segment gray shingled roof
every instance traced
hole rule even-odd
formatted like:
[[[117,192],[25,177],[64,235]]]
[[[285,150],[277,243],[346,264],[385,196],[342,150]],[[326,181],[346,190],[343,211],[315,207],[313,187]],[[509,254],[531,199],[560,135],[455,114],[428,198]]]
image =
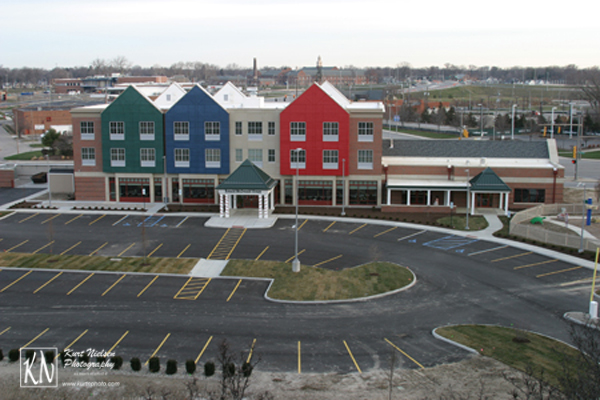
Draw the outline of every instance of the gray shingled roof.
[[[526,158],[549,159],[549,154],[546,142],[500,141],[474,140],[394,140],[394,148],[390,148],[390,140],[383,140],[383,156],[416,157],[444,157],[449,158],[454,157],[477,158],[475,157],[496,158]]]
[[[230,176],[217,187],[217,189],[222,190],[269,190],[275,186],[277,182],[249,160],[245,160]]]

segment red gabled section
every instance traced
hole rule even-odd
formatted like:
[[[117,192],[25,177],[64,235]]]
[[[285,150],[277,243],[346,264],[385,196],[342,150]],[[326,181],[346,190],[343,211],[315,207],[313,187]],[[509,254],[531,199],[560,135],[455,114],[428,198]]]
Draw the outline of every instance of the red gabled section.
[[[298,170],[300,175],[319,175],[342,176],[342,160],[345,159],[346,170],[343,174],[348,175],[349,155],[349,128],[350,120],[349,113],[331,97],[317,84],[314,84],[280,113],[280,149],[281,153],[280,175],[292,175],[296,173],[295,169],[290,168],[290,151],[300,148],[306,150],[306,168]],[[337,122],[339,127],[338,142],[323,141],[323,122]],[[292,122],[306,122],[306,141],[292,141],[290,137],[290,127]],[[323,169],[323,150],[338,150],[338,169]]]

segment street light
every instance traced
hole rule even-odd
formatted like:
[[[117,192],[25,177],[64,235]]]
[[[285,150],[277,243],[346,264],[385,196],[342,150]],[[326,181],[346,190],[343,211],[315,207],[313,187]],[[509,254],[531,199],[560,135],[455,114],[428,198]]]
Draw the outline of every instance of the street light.
[[[582,205],[582,217],[580,241],[580,247],[578,251],[579,253],[583,253],[584,249],[584,228],[586,209],[586,204],[587,206],[586,199],[587,195],[586,190],[586,186],[584,182],[580,182],[577,186],[578,186],[582,185],[584,190]]]
[[[47,165],[48,169],[47,178],[47,183],[49,199],[49,208],[52,208],[51,197],[51,193],[50,178],[49,173],[50,175],[50,169],[49,156],[50,155],[46,154]]]
[[[343,161],[342,174],[342,178],[343,176],[342,182],[342,186],[343,191],[342,194],[342,209],[341,216],[345,216],[346,215],[345,210],[345,158],[343,158],[342,163]]]
[[[466,169],[467,177],[467,203],[466,222],[465,229],[467,230],[471,229],[469,227],[469,221],[470,201],[470,173],[469,169]]]
[[[298,258],[298,208],[299,198],[298,194],[299,174],[299,169],[300,153],[304,149],[298,148],[294,150],[296,155],[296,190],[295,192],[296,196],[295,203],[296,201],[295,212],[295,256],[292,262],[292,272],[300,272],[300,262]]]
[[[512,106],[512,110],[511,127],[511,140],[514,140],[514,135],[515,123],[514,118],[515,120],[515,108],[518,106],[515,104],[513,105]]]
[[[552,107],[551,122],[551,139],[553,139],[554,129],[554,111],[558,108],[556,107]]]
[[[480,136],[482,137],[484,136],[483,129],[483,121],[482,112],[483,106],[482,104],[478,104],[478,105],[480,109]]]

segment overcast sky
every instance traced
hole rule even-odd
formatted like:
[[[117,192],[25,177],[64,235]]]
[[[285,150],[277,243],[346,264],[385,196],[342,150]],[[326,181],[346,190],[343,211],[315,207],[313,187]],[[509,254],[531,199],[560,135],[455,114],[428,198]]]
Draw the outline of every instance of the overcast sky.
[[[132,64],[147,67],[154,65],[168,66],[179,61],[199,61],[224,67],[231,62],[249,68],[255,56],[260,66],[313,66],[320,54],[325,66],[395,66],[405,61],[416,67],[446,64],[508,67],[515,66],[538,66],[575,64],[581,68],[600,65],[600,31],[598,20],[600,4],[594,1],[543,2],[528,0],[481,1],[463,0],[408,1],[404,0],[182,0],[100,0],[12,0],[1,5],[0,65],[11,68],[27,66],[44,68],[86,66],[97,58],[109,60],[124,55]]]

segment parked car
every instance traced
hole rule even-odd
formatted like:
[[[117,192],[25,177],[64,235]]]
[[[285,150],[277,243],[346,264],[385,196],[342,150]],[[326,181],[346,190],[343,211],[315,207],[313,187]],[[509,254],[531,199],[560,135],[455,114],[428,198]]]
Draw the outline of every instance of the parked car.
[[[32,182],[36,184],[43,183],[47,183],[47,173],[45,172],[41,172],[31,176],[31,178]]]

